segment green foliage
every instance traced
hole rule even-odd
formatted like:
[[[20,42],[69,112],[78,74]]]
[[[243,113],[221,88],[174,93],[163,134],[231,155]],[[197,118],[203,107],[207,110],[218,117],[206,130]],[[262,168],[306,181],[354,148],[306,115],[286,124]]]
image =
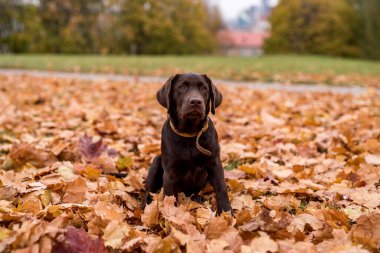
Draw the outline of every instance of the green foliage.
[[[357,12],[359,21],[356,33],[357,40],[359,45],[361,49],[361,53],[363,57],[368,58],[380,59],[380,0],[351,0],[352,4],[354,5]]]
[[[121,36],[121,43],[132,53],[143,54],[181,54],[204,53],[212,52],[217,47],[215,37],[216,31],[209,22],[208,17],[208,9],[203,1],[185,0],[163,0],[159,1],[151,0],[147,0],[141,5],[141,1],[133,0],[121,1],[121,9],[120,22],[124,25]],[[211,22],[218,22],[217,17]]]
[[[272,36],[266,41],[265,48],[267,52],[274,53],[294,52],[297,53],[310,53],[341,56],[357,56],[361,53],[354,37],[357,21],[357,17],[354,8],[345,0],[315,0],[311,1],[297,0],[282,0],[274,10],[270,18],[272,26]]]
[[[72,0],[40,0],[39,11],[41,18],[41,22],[44,29],[44,36],[41,42],[42,51],[57,53],[85,53],[98,52],[97,44],[96,42],[101,34],[97,33],[98,23],[98,18],[102,9],[102,0],[96,0],[80,1]]]
[[[38,5],[27,4],[23,1],[6,1],[0,0],[0,50],[7,52],[83,53],[99,53],[103,54],[116,53],[147,54],[177,54],[210,53],[217,49],[216,32],[222,23],[218,11],[208,7],[204,0],[111,0],[107,1],[99,0],[40,0]]]
[[[24,4],[16,0],[14,1],[0,0],[0,52],[5,52],[9,51],[18,53],[21,52],[32,51],[36,49],[36,45],[35,41],[38,37],[41,28],[38,16],[37,14],[38,10],[35,5]]]
[[[240,166],[241,164],[242,166],[242,162],[237,160],[232,160],[230,163],[225,166],[224,165],[224,170],[232,170]]]

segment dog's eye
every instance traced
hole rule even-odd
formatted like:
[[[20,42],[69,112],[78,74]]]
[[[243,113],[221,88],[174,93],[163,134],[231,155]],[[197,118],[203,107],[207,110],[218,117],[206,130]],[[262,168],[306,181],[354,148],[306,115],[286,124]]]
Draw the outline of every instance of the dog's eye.
[[[200,87],[200,90],[203,91],[207,90],[207,86],[205,85],[204,85]]]
[[[184,84],[181,85],[177,88],[182,91],[186,90],[187,88],[188,87]]]

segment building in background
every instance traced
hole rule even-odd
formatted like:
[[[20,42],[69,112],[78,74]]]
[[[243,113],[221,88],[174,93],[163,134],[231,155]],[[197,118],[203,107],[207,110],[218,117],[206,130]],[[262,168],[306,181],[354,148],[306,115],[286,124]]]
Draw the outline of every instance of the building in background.
[[[218,39],[221,45],[223,54],[231,56],[257,56],[263,53],[263,49],[264,40],[268,37],[268,33],[258,32],[254,32],[242,30],[223,30],[218,33]]]
[[[261,0],[261,5],[254,5],[242,11],[238,17],[234,20],[227,22],[226,29],[219,32],[217,37],[222,48],[222,53],[228,55],[251,56],[261,55],[263,51],[264,40],[270,35],[270,24],[268,20],[268,17],[272,9],[269,4],[269,0]]]

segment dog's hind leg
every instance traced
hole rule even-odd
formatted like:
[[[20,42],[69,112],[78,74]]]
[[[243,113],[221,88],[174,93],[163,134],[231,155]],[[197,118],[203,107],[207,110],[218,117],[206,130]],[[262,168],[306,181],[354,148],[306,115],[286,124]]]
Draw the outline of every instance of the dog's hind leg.
[[[161,162],[161,155],[159,155],[155,157],[151,166],[148,173],[146,183],[146,190],[144,207],[146,203],[147,204],[151,204],[152,198],[149,193],[155,193],[159,191],[162,188],[163,184],[163,170]]]

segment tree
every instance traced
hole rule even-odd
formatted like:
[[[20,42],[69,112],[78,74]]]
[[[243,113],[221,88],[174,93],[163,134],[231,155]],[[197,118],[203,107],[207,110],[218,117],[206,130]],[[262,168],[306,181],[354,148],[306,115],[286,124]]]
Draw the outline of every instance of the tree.
[[[362,56],[368,58],[380,59],[380,17],[379,19],[380,11],[380,0],[351,0],[352,3],[358,15],[359,21],[357,29],[357,40],[360,47]]]
[[[0,0],[0,52],[14,52],[16,53],[32,51],[36,50],[36,43],[40,34],[41,28],[38,14],[38,10],[36,6],[31,4],[25,4],[21,1],[16,0],[12,1]]]
[[[215,14],[211,20],[208,19],[209,8],[203,1],[197,0],[163,0],[159,1],[151,0],[123,0],[121,6],[121,14],[120,12],[121,23],[124,24],[123,32],[124,38],[124,45],[129,49],[131,53],[143,54],[180,54],[209,53],[216,49],[217,45],[215,24],[218,17]]]
[[[103,0],[40,0],[40,5],[39,5],[42,24],[44,28],[44,35],[42,48],[45,51],[56,53],[91,53],[100,52],[97,43],[99,34],[97,32],[97,24],[98,18],[102,10]]]
[[[354,8],[345,0],[315,0],[311,1],[297,0],[282,0],[274,10],[270,17],[270,21],[272,26],[272,34],[265,44],[265,51],[271,53],[289,53],[287,52],[321,54],[339,56],[357,56],[361,54],[355,37],[355,30],[357,23],[357,17]]]
[[[221,25],[221,19],[218,11],[209,7],[204,0],[102,0],[39,0],[37,4],[30,4],[24,0],[0,0],[0,50],[10,52],[76,53],[99,53],[106,54],[111,53],[154,54],[181,54],[210,53],[217,49],[216,31]]]

